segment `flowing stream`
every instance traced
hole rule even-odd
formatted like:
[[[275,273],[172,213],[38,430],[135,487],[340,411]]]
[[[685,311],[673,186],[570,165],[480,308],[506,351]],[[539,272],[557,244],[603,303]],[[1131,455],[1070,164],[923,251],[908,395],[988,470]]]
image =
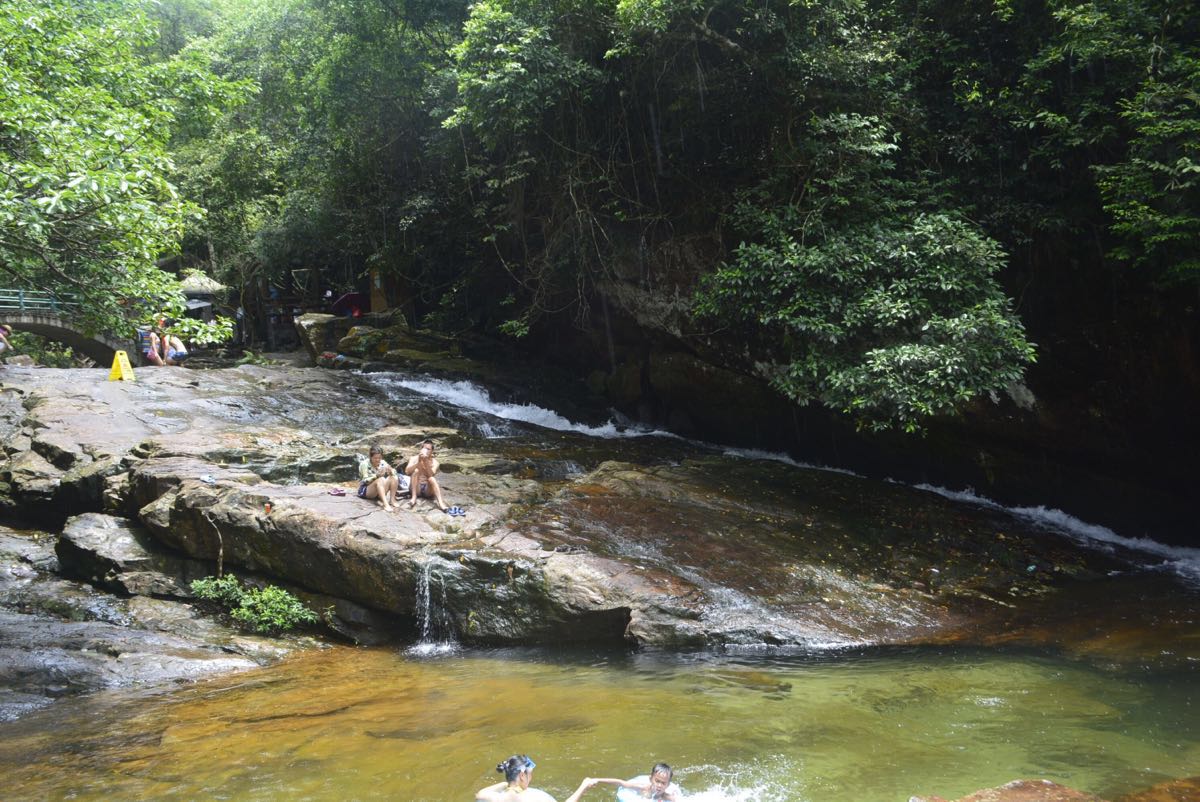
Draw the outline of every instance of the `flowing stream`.
[[[492,767],[512,753],[529,753],[538,763],[534,784],[562,800],[584,776],[635,776],[659,760],[670,762],[689,799],[755,802],[898,802],[918,793],[954,797],[1021,777],[1046,778],[1112,799],[1157,783],[1200,773],[1200,553],[1115,534],[1049,509],[1006,510],[969,492],[932,489],[1034,537],[1075,540],[1100,551],[1120,550],[1122,566],[1105,585],[1092,584],[1018,639],[995,638],[988,647],[840,648],[783,654],[766,649],[680,654],[615,650],[474,649],[452,642],[439,610],[438,558],[431,554],[418,589],[419,643],[389,649],[334,646],[299,654],[275,666],[181,687],[107,692],[63,700],[0,728],[0,770],[4,799],[465,800],[498,778]],[[391,400],[520,460],[534,453],[541,480],[567,482],[605,460],[656,459],[666,463],[700,453],[750,460],[778,456],[730,451],[612,422],[577,423],[538,407],[494,402],[477,386],[393,374],[362,379]],[[593,503],[585,499],[533,512],[548,530],[602,526],[616,543],[622,530],[614,518],[560,521]],[[714,598],[733,607],[746,603],[732,587],[723,595],[714,587]],[[657,527],[652,510],[623,526]],[[612,787],[598,787],[583,799],[612,800]],[[860,481],[838,471],[837,482]]]

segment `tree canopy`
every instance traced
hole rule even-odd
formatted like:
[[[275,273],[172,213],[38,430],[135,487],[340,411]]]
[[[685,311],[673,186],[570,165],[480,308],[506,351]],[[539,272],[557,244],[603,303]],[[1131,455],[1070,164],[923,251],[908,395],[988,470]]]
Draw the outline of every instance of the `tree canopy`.
[[[921,0],[279,0],[164,0],[150,10],[133,0],[80,4],[59,0],[16,0],[2,12],[6,92],[0,102],[2,266],[20,282],[93,293],[98,308],[160,292],[152,260],[179,247],[228,284],[280,280],[298,265],[318,269],[327,283],[349,290],[370,270],[390,280],[415,323],[517,336],[591,327],[596,307],[622,286],[678,295],[691,304],[692,317],[671,329],[685,346],[766,379],[795,402],[823,404],[874,428],[911,428],[1018,380],[1036,355],[1026,323],[1052,329],[1052,296],[1072,293],[1072,314],[1129,298],[1132,305],[1169,306],[1200,279],[1194,244],[1200,224],[1199,20],[1171,0],[1005,0],[984,4]]]

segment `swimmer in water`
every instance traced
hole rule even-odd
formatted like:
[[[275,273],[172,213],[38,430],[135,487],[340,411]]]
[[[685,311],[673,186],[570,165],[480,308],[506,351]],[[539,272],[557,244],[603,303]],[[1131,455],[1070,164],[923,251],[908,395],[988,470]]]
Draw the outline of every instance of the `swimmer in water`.
[[[614,784],[623,789],[630,789],[636,792],[638,799],[659,800],[663,802],[677,802],[682,799],[682,790],[672,782],[673,770],[667,763],[656,763],[648,776],[644,775],[630,780],[623,780],[612,778],[587,778],[584,785],[601,783]],[[618,799],[622,798],[618,791]]]
[[[543,791],[529,787],[535,763],[526,755],[515,755],[497,765],[496,770],[505,775],[505,781],[489,786],[478,791],[475,798],[476,802],[555,802],[554,798]],[[564,802],[577,802],[585,791],[597,782],[586,778],[578,789]]]

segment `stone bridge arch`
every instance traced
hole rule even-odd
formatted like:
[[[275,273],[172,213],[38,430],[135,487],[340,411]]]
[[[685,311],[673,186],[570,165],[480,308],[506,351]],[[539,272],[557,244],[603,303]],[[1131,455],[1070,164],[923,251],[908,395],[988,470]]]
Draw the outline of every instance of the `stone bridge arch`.
[[[91,359],[101,366],[108,366],[112,361],[117,350],[125,350],[136,365],[136,348],[133,338],[120,338],[98,333],[90,334],[76,321],[69,311],[56,312],[51,310],[11,309],[0,305],[0,322],[7,323],[16,331],[29,332],[64,344]]]

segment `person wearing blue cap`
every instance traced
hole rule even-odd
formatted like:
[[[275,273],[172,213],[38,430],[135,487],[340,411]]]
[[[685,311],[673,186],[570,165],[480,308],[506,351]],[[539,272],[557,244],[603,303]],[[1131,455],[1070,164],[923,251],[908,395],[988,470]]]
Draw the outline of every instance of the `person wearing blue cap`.
[[[496,770],[505,775],[505,780],[477,791],[475,802],[555,802],[554,798],[542,790],[529,788],[535,763],[526,755],[515,755],[497,765]],[[578,789],[564,802],[578,802],[583,793],[595,783],[589,779],[585,779]]]

